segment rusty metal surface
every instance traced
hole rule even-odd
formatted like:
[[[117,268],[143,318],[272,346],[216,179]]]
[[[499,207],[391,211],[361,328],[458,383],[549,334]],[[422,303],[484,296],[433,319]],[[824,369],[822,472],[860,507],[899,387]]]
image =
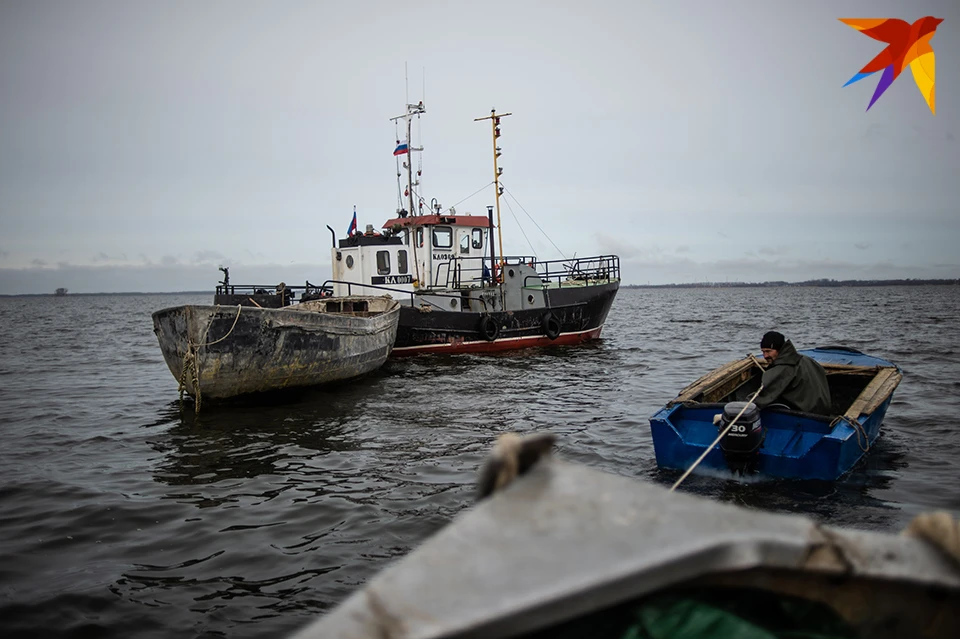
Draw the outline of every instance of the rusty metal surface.
[[[465,512],[414,551],[384,571],[330,613],[293,635],[296,639],[388,637],[410,639],[512,637],[665,588],[714,575],[749,574],[781,579],[787,574],[797,577],[792,587],[801,589],[805,578],[813,589],[826,578],[842,592],[842,584],[881,584],[890,591],[884,601],[895,602],[900,591],[904,604],[927,606],[913,611],[935,626],[934,636],[952,636],[949,623],[936,626],[938,616],[951,615],[960,601],[960,569],[928,544],[908,537],[820,526],[809,517],[768,513],[717,502],[553,459],[544,461],[502,491]]]
[[[292,307],[269,309],[245,306],[182,306],[160,310],[153,314],[154,327],[166,364],[176,379],[184,378],[187,393],[195,397],[197,392],[192,375],[183,375],[185,355],[191,350],[196,353],[196,370],[202,398],[226,398],[248,393],[322,384],[363,375],[383,365],[390,353],[394,344],[399,316],[399,303],[379,297],[370,299],[371,307],[385,309],[365,316],[324,312],[321,305],[299,309]]]

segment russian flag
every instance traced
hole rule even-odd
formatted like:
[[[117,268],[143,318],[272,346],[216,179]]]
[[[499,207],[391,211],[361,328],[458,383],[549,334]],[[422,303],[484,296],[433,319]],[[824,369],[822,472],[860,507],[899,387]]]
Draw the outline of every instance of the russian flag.
[[[353,217],[348,229],[347,234],[348,237],[357,231],[358,226],[357,223],[357,216],[354,208]]]
[[[402,143],[398,141],[398,144],[394,151],[393,155],[397,156],[405,154],[408,154],[409,150],[408,145],[406,141],[402,142]]]

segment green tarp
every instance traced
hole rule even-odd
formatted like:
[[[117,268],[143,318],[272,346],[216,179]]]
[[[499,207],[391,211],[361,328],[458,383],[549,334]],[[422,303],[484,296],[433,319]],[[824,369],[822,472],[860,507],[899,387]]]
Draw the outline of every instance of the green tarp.
[[[650,596],[638,601],[588,615],[555,627],[528,635],[527,639],[572,639],[576,638],[607,639],[852,639],[858,636],[850,626],[828,606],[821,603],[756,589],[731,588],[674,591]]]

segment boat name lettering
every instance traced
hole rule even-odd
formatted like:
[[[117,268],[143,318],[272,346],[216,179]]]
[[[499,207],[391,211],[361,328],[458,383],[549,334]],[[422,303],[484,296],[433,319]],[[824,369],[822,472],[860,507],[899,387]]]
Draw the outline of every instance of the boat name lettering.
[[[407,274],[409,275],[379,276],[375,276],[371,278],[371,284],[378,285],[384,285],[407,284],[412,283],[413,279],[413,275]]]

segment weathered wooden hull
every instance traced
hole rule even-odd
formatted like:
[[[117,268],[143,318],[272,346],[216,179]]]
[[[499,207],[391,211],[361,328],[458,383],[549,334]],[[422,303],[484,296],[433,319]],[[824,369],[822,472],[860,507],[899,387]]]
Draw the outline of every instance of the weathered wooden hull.
[[[801,479],[836,480],[853,468],[878,438],[885,414],[902,375],[898,367],[891,362],[845,349],[828,348],[799,351],[821,362],[827,371],[832,393],[836,392],[836,384],[843,375],[859,375],[863,377],[863,389],[836,406],[835,415],[818,416],[770,407],[763,411],[761,420],[767,434],[757,455],[754,470],[760,475],[780,478]],[[650,418],[651,430],[658,467],[686,471],[716,439],[719,433],[712,419],[723,410],[723,404],[711,398],[731,391],[737,385],[746,383],[756,371],[748,360],[738,360],[707,374],[683,390],[678,397]],[[697,468],[728,471],[729,466],[719,445],[715,444]]]
[[[244,394],[318,385],[357,377],[379,368],[387,360],[395,341],[400,305],[390,298],[363,298],[381,309],[364,316],[321,310],[343,298],[335,298],[277,309],[246,306],[214,306],[192,305],[164,309],[153,313],[154,329],[165,360],[171,372],[191,396],[214,399],[229,398]]]

